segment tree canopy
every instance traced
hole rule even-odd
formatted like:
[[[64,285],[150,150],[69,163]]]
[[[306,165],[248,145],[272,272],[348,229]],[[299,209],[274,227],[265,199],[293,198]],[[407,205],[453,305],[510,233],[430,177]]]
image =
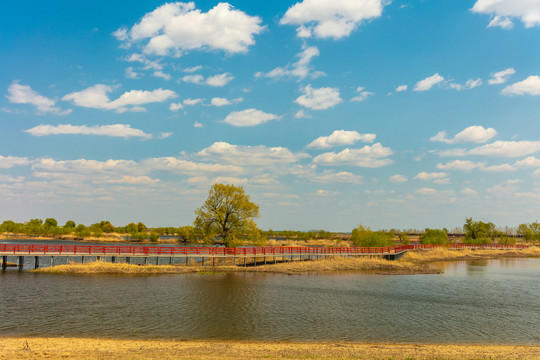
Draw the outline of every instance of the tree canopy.
[[[226,247],[236,246],[239,242],[252,241],[260,239],[260,231],[255,223],[253,219],[259,216],[259,206],[250,200],[250,196],[246,194],[242,186],[237,186],[229,184],[214,184],[209,191],[208,197],[201,207],[195,210],[196,218],[193,224],[194,228],[198,235],[208,241],[220,239]]]

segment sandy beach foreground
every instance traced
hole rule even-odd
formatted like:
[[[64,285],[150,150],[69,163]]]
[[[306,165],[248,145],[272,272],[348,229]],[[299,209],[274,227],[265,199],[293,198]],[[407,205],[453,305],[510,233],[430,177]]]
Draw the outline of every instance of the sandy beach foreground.
[[[184,341],[138,340],[90,339],[74,338],[0,338],[0,359],[122,359],[324,359],[489,359],[540,359],[540,346],[484,345],[401,344],[320,343],[258,342],[214,341]]]

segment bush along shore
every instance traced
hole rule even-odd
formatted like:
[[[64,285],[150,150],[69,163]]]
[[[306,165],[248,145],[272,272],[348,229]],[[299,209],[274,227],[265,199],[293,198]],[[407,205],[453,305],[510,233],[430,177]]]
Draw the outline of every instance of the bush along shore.
[[[477,259],[490,259],[516,257],[540,257],[540,247],[535,246],[523,249],[507,249],[503,250],[485,249],[473,249],[453,250],[445,248],[438,248],[427,250],[410,251],[398,260],[387,260],[380,258],[352,257],[332,257],[314,260],[295,261],[291,262],[278,258],[276,264],[259,265],[255,266],[254,259],[250,259],[246,266],[235,266],[232,259],[226,259],[224,265],[221,258],[216,262],[220,264],[214,267],[208,260],[204,265],[200,263],[195,263],[190,266],[180,265],[133,265],[122,263],[109,263],[100,261],[82,264],[75,263],[31,270],[40,273],[75,274],[119,274],[202,273],[202,274],[220,272],[257,272],[295,274],[318,272],[345,271],[360,271],[381,274],[433,274],[440,273],[440,269],[431,265],[436,262],[447,261],[459,261]],[[257,260],[258,265],[263,263],[262,257]]]

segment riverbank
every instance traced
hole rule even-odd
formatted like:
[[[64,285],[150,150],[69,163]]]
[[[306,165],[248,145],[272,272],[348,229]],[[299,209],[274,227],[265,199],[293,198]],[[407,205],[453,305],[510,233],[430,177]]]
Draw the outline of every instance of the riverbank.
[[[401,259],[392,261],[379,258],[355,257],[335,257],[323,259],[300,261],[287,261],[271,264],[254,266],[252,258],[246,267],[233,265],[233,259],[227,258],[224,266],[221,259],[215,261],[221,265],[213,266],[208,262],[204,266],[200,263],[189,266],[181,265],[137,265],[121,263],[109,263],[101,261],[81,264],[75,263],[31,270],[40,273],[76,274],[166,274],[234,272],[259,272],[293,274],[340,271],[360,271],[381,274],[403,275],[422,274],[436,274],[442,271],[438,268],[430,264],[443,261],[459,261],[477,259],[489,259],[519,257],[540,257],[540,247],[531,247],[526,249],[496,250],[486,249],[468,250],[452,250],[441,248],[430,250],[409,251]],[[263,258],[258,258],[258,264],[263,263]]]
[[[202,360],[213,359],[336,359],[465,359],[539,359],[540,346],[492,345],[400,344],[325,343],[265,342],[221,341],[184,341],[92,339],[74,338],[0,338],[0,359],[52,359],[50,358],[99,360],[110,359],[196,359]]]

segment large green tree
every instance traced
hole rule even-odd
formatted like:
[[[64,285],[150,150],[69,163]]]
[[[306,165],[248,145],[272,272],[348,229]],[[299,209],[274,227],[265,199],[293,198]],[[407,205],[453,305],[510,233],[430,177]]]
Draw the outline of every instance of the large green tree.
[[[208,198],[201,207],[195,210],[196,218],[193,225],[197,234],[208,241],[221,240],[225,246],[230,247],[235,246],[242,242],[249,241],[255,241],[260,239],[260,231],[257,227],[253,219],[259,216],[259,206],[250,200],[250,196],[246,194],[242,186],[237,186],[229,184],[214,184],[209,191]]]

